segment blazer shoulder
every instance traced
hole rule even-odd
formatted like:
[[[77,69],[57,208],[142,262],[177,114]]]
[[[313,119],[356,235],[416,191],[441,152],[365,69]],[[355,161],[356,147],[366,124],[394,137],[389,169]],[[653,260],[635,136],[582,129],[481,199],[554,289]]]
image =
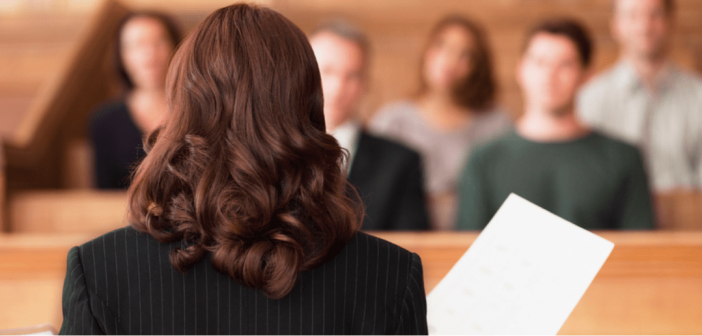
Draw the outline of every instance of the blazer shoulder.
[[[130,260],[140,257],[136,252],[143,249],[148,245],[153,244],[153,246],[162,244],[148,234],[140,232],[129,226],[121,228],[114,230],[85,243],[78,247],[84,260],[89,260],[89,263],[84,263],[84,268],[88,271],[94,264],[98,265],[109,260],[114,260],[119,255],[127,255]]]
[[[365,131],[360,132],[359,146],[358,151],[364,150],[363,151],[372,149],[385,157],[390,156],[394,158],[400,157],[406,160],[413,160],[420,161],[420,154],[414,150],[404,145],[397,142],[381,136],[371,134]]]
[[[387,247],[397,249],[399,250],[401,254],[405,254],[408,255],[413,253],[400,246],[386,240],[365,232],[359,231],[351,240],[348,245],[355,244],[360,245],[365,247],[367,245],[378,245],[382,247]]]
[[[364,232],[358,232],[356,236],[347,244],[347,249],[358,251],[370,251],[366,254],[362,253],[357,254],[357,258],[364,259],[358,261],[371,261],[378,264],[378,269],[383,269],[396,268],[401,278],[408,277],[412,271],[412,267],[416,268],[422,265],[418,255],[400,246],[383,239]]]
[[[136,231],[132,226],[126,226],[121,228],[113,230],[87,242],[79,247],[82,251],[87,247],[101,247],[107,241],[114,241],[118,239],[122,241],[128,240],[132,240],[136,239],[136,237],[144,235],[148,236],[148,234],[143,233]]]

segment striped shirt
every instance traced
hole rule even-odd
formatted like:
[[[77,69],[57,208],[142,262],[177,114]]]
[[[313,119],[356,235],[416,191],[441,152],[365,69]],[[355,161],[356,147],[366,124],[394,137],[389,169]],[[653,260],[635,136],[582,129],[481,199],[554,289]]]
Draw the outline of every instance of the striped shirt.
[[[702,188],[702,80],[694,74],[685,72],[669,64],[664,67],[655,82],[654,93],[644,86],[630,63],[622,61],[615,66],[589,83],[581,92],[578,101],[578,108],[581,118],[593,127],[605,133],[635,145],[642,151],[654,191],[660,191],[681,188]]]
[[[269,299],[261,291],[245,287],[213,268],[208,257],[182,275],[169,262],[169,253],[181,243],[162,244],[151,237],[128,227],[114,231],[70,251],[63,295],[63,323],[60,334],[423,334],[427,334],[426,305],[421,262],[418,256],[388,242],[359,232],[334,259],[314,269],[300,273],[297,283],[288,295],[278,300]]]

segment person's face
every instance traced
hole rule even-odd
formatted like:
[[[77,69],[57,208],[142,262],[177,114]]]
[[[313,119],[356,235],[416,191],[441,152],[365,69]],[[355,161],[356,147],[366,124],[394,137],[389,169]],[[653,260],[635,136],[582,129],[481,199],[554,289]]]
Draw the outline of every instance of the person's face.
[[[357,43],[329,32],[320,32],[309,39],[320,69],[324,99],[324,111],[327,130],[332,130],[352,118],[359,104],[365,89],[365,63],[363,51]]]
[[[564,36],[545,33],[538,33],[532,37],[519,65],[517,73],[519,83],[523,91],[526,104],[541,110],[557,113],[569,108],[572,104],[578,88],[584,83],[587,73],[581,62],[576,46],[571,40]]]
[[[457,25],[453,25],[445,28],[440,32],[434,41],[428,48],[425,55],[425,62],[423,72],[424,79],[428,87],[432,90],[443,92],[450,90],[456,82],[468,76],[473,68],[473,57],[474,43],[472,35],[463,27]]]
[[[640,57],[651,58],[658,58],[662,56],[667,48],[668,36],[671,29],[671,18],[666,13],[662,0],[617,0],[615,3],[614,14],[612,25],[612,33],[623,49],[627,52]]]
[[[174,47],[163,24],[156,19],[148,17],[137,17],[128,21],[123,28],[120,41],[122,62],[129,77],[136,88],[149,89],[163,88],[170,59]]]

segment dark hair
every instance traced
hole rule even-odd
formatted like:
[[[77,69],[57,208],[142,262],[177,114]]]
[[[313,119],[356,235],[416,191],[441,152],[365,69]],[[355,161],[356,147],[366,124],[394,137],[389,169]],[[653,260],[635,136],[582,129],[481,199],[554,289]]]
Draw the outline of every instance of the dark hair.
[[[361,202],[345,177],[347,155],[333,137],[325,132],[321,78],[315,57],[304,33],[282,15],[272,10],[254,5],[238,4],[218,9],[202,21],[184,41],[175,54],[169,69],[166,85],[169,115],[164,125],[148,136],[145,145],[147,155],[137,169],[129,191],[129,219],[135,229],[148,233],[162,243],[180,241],[182,245],[171,251],[170,261],[177,270],[185,272],[209,254],[214,268],[248,287],[259,289],[272,299],[281,298],[292,290],[300,271],[311,269],[333,258],[358,231],[362,214]]]
[[[534,36],[540,33],[544,33],[562,36],[567,38],[573,43],[576,48],[582,65],[586,68],[591,65],[594,48],[590,35],[586,27],[575,19],[567,18],[556,18],[543,21],[534,26],[528,31],[523,48],[524,53],[526,51]]]
[[[312,37],[317,34],[327,32],[354,43],[360,48],[364,58],[364,64],[367,65],[370,58],[370,44],[366,34],[357,26],[349,21],[337,18],[322,23],[315,28],[308,36]]]
[[[122,59],[122,55],[121,38],[124,28],[129,21],[136,18],[148,18],[156,20],[161,23],[165,29],[170,40],[175,48],[181,41],[182,37],[181,31],[179,26],[173,18],[163,13],[154,11],[138,11],[136,12],[131,12],[123,17],[118,25],[114,39],[112,59],[113,67],[121,87],[126,91],[130,91],[134,88],[134,84],[126,70],[125,66]]]
[[[485,34],[482,28],[475,22],[464,17],[455,15],[451,15],[444,18],[435,25],[430,34],[422,53],[420,64],[420,85],[417,94],[420,95],[426,92],[428,88],[424,78],[424,74],[423,69],[425,65],[427,51],[443,31],[450,26],[458,26],[464,29],[472,35],[474,42],[474,48],[473,53],[474,65],[472,70],[467,76],[456,83],[453,89],[453,98],[456,103],[475,112],[479,112],[486,111],[494,106],[497,94],[497,85],[494,77],[491,51]]]

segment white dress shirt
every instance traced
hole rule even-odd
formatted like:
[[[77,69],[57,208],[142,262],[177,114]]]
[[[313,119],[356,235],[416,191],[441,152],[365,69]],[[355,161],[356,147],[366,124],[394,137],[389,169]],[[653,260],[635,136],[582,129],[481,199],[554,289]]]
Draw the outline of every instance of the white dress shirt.
[[[350,172],[354,157],[357,146],[358,140],[360,133],[360,126],[358,122],[354,121],[348,121],[329,132],[337,141],[342,148],[346,149],[349,153],[348,161],[347,166],[348,168],[347,173]]]

